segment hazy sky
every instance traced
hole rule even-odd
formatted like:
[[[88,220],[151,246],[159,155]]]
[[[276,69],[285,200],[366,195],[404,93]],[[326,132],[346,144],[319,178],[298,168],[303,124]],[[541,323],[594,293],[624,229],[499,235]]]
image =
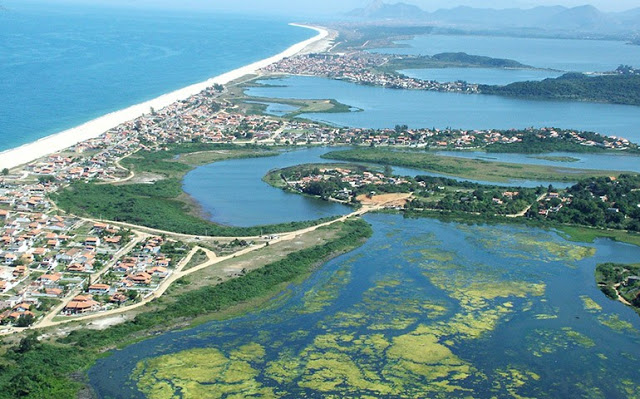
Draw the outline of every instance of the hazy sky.
[[[288,15],[296,14],[300,15],[338,13],[342,13],[351,9],[369,4],[371,0],[46,0],[50,4],[56,2],[113,5],[123,5],[144,8],[150,7],[224,10],[235,11],[262,10],[267,13],[274,13]],[[450,8],[461,5],[485,8],[508,8],[515,7],[528,8],[540,5],[556,5],[575,6],[587,4],[591,4],[604,11],[622,11],[640,6],[639,0],[490,0],[403,0],[403,2],[417,5],[426,10],[431,11],[440,8]],[[17,0],[0,0],[0,4],[10,5]],[[384,0],[388,3],[395,3],[402,0]],[[20,1],[23,5],[30,0]]]

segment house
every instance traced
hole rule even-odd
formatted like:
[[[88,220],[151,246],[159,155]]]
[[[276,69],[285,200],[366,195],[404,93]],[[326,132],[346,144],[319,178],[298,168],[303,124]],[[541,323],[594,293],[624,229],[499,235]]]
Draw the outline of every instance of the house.
[[[57,285],[59,281],[60,281],[62,277],[62,273],[57,273],[53,274],[43,274],[36,280],[46,286],[50,286]]]
[[[25,276],[27,273],[27,267],[23,265],[16,266],[12,273],[15,278],[19,278]]]
[[[147,271],[150,273],[154,276],[158,277],[163,278],[167,277],[168,273],[167,268],[165,267],[157,266]]]
[[[13,253],[7,253],[5,254],[4,255],[4,263],[7,265],[11,265],[19,258]]]
[[[103,223],[94,223],[93,227],[93,231],[97,232],[95,233],[100,233],[107,229],[108,227],[108,225]]]
[[[132,276],[129,276],[128,279],[135,283],[137,285],[150,285],[152,277],[151,275],[145,272],[139,272]]]
[[[49,296],[52,296],[57,297],[61,296],[63,292],[62,289],[56,288],[46,288],[45,290],[45,294]]]
[[[98,237],[87,237],[84,242],[84,245],[96,247],[99,246],[101,241],[100,240]]]
[[[68,315],[81,314],[89,312],[98,310],[100,308],[100,304],[96,301],[89,295],[79,295],[75,297],[67,304],[63,310],[64,313]]]
[[[87,272],[87,268],[86,268],[85,264],[79,263],[73,263],[68,266],[67,266],[66,270],[70,272]]]
[[[108,237],[104,238],[105,243],[109,244],[113,244],[116,245],[120,243],[122,238],[121,236],[116,236],[112,237]]]
[[[117,292],[109,298],[109,301],[113,303],[121,304],[127,301],[127,296],[121,292]]]
[[[88,290],[89,294],[95,294],[102,295],[106,294],[110,291],[111,287],[109,285],[105,284],[93,284],[91,285],[90,285]]]

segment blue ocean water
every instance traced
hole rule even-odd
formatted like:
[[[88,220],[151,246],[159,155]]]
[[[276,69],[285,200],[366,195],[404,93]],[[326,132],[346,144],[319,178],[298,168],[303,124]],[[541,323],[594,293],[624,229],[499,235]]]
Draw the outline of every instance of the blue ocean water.
[[[11,1],[2,3],[6,9],[0,11],[0,130],[0,150],[8,149],[75,126],[102,115],[155,97],[278,53],[292,45],[315,35],[314,31],[289,25],[287,20],[254,16],[223,14],[181,14],[174,11],[147,11],[71,6],[36,5]]]

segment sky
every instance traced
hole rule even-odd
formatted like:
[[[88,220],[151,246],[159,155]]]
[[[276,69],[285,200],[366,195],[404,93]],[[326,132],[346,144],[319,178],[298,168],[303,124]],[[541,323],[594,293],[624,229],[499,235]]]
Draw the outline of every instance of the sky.
[[[47,4],[58,3],[65,3],[122,6],[141,8],[166,8],[199,9],[247,12],[245,11],[259,10],[270,14],[314,16],[335,13],[341,14],[354,8],[365,6],[371,0],[227,0],[46,0]],[[569,7],[590,4],[604,11],[615,12],[640,7],[638,0],[479,0],[384,0],[388,3],[395,3],[401,1],[419,6],[425,10],[432,11],[441,8],[451,8],[461,5],[471,6],[481,8],[529,8],[542,5],[563,5]],[[12,2],[19,0],[0,0],[0,5],[4,5],[9,8]],[[22,5],[31,0],[21,0]]]

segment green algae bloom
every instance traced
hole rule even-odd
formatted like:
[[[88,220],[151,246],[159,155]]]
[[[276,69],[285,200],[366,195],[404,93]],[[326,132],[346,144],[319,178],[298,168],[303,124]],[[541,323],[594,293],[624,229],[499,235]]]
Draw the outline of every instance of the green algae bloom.
[[[637,331],[632,324],[626,321],[620,319],[618,315],[602,315],[597,318],[601,324],[606,326],[616,331],[620,332],[624,331],[631,332],[637,332]]]
[[[587,311],[592,313],[601,311],[602,307],[591,298],[585,295],[584,295],[580,297],[582,299],[584,308]]]
[[[255,345],[246,345],[236,350],[234,355],[226,356],[217,349],[194,349],[150,359],[140,362],[134,372],[134,376],[138,381],[138,387],[148,397],[152,399],[162,399],[180,396],[184,398],[237,398],[257,396],[264,397],[275,397],[274,389],[265,387],[254,380],[259,373],[249,362],[241,359],[253,359],[260,358],[263,354],[262,349]]]

